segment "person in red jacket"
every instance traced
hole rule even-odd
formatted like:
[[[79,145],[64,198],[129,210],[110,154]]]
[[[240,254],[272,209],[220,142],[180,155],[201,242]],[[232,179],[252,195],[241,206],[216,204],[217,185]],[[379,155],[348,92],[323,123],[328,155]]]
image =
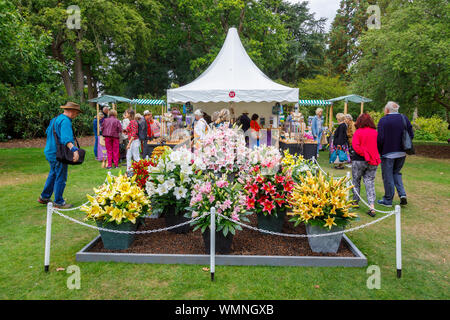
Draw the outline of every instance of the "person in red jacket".
[[[363,180],[366,188],[367,200],[370,206],[368,213],[371,217],[375,216],[374,204],[376,199],[375,187],[374,183],[378,166],[381,162],[377,146],[377,135],[376,127],[373,120],[367,112],[359,116],[355,124],[356,130],[353,136],[351,157],[352,161],[352,177],[354,188],[360,195],[360,189],[361,177]],[[353,202],[357,205],[359,201],[359,198],[353,190]]]
[[[122,127],[121,123],[117,118],[117,111],[113,109],[109,111],[109,117],[105,119],[102,123],[101,128],[102,133],[105,139],[105,144],[107,152],[108,164],[107,169],[112,169],[112,163],[114,163],[115,167],[118,168],[119,156],[119,137],[122,131]]]

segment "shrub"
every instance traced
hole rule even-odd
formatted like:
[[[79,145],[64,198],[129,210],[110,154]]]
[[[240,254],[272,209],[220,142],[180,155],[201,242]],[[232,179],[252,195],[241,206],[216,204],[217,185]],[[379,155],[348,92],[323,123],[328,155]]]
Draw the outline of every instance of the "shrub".
[[[379,120],[384,116],[384,113],[382,112],[370,111],[368,112],[370,116],[371,116],[374,121],[375,125],[378,125]]]
[[[415,120],[413,125],[415,129],[415,140],[440,141],[446,141],[449,137],[448,123],[442,119],[435,115],[430,118],[419,117]]]

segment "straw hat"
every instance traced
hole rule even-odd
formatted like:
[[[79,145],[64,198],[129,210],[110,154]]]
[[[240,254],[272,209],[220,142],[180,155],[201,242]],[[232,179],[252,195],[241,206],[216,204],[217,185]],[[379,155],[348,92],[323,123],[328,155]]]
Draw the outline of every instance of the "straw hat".
[[[79,105],[73,102],[68,101],[65,105],[59,107],[65,109],[70,109],[79,111],[81,113],[82,111]]]
[[[247,109],[244,109],[243,114],[248,114],[249,113]]]

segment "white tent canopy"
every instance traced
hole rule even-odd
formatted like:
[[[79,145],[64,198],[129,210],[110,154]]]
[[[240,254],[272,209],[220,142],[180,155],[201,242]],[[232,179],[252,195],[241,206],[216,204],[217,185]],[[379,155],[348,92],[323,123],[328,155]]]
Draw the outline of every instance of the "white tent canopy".
[[[298,102],[298,88],[291,88],[277,83],[268,78],[253,62],[246,52],[241,42],[238,34],[236,28],[230,28],[222,48],[213,63],[196,79],[192,82],[182,87],[167,90],[167,103],[173,103],[200,102],[204,103],[233,102],[239,103],[240,102]]]

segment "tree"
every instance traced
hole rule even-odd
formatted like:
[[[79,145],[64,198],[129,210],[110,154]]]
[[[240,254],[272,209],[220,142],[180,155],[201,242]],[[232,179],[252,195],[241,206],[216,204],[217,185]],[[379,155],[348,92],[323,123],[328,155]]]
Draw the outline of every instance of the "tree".
[[[379,105],[383,105],[389,100],[397,101],[402,107],[411,112],[413,108],[417,107],[419,112],[425,115],[435,112],[444,107],[449,121],[450,103],[450,58],[448,54],[450,50],[450,5],[447,0],[416,0],[412,2],[394,1],[382,19],[382,26],[380,30],[369,30],[360,38],[363,55],[351,71],[354,89],[371,98]]]

